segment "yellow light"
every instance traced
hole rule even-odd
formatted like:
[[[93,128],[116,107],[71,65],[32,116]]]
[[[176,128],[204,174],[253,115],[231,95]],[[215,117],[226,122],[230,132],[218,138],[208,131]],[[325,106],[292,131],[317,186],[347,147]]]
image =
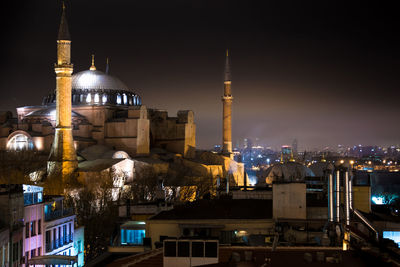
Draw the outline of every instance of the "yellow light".
[[[350,164],[353,165],[354,163],[353,159],[352,161],[351,159]]]
[[[340,163],[343,164],[344,162],[344,160],[340,160]]]

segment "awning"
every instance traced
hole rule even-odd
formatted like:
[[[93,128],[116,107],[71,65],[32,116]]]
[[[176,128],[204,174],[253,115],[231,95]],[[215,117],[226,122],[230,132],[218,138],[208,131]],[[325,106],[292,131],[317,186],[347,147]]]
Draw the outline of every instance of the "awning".
[[[73,265],[73,264],[78,262],[78,256],[74,256],[54,255],[46,255],[44,256],[39,256],[29,259],[28,262],[29,265]]]

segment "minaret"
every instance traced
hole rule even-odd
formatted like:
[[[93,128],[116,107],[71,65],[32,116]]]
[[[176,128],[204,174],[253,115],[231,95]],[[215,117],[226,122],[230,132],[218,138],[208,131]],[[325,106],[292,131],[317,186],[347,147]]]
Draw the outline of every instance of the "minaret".
[[[71,100],[72,80],[71,76],[73,71],[73,64],[71,64],[71,55],[70,51],[71,47],[71,40],[68,28],[65,11],[65,6],[63,2],[63,8],[57,43],[57,63],[55,64],[56,82],[56,125],[55,134],[48,162],[48,175],[61,175],[63,185],[66,181],[64,180],[71,176],[77,167],[77,159],[74,144],[71,125]]]
[[[228,50],[227,49],[226,54],[224,85],[224,94],[222,98],[223,106],[223,138],[222,153],[233,157],[232,150],[232,128],[231,124],[232,118],[232,104],[233,98],[231,92],[231,79],[230,66]]]

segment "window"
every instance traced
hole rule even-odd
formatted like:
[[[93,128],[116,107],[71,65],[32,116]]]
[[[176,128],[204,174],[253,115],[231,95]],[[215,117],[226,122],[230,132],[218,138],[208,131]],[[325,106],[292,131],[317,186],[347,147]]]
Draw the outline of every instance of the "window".
[[[42,233],[41,228],[41,219],[39,219],[38,222],[38,235],[40,235]]]
[[[29,226],[29,222],[27,222],[25,226],[26,235],[24,236],[27,238],[29,238],[29,228],[30,230]]]
[[[178,257],[189,257],[190,255],[190,242],[188,241],[178,241]]]
[[[53,248],[58,248],[57,232],[57,228],[54,228],[53,231]]]
[[[122,100],[121,102],[121,96],[119,93],[117,96],[117,104],[121,104]]]
[[[30,225],[31,236],[35,236],[36,234],[36,221],[32,221],[31,220]]]
[[[63,237],[64,243],[68,243],[69,240],[67,240],[67,225],[63,225]]]
[[[29,252],[26,252],[25,255],[25,264],[27,267],[27,263],[29,258]]]
[[[213,257],[213,258],[217,257],[217,251],[218,249],[217,242],[205,242],[205,257]]]
[[[192,257],[204,257],[204,242],[192,242]]]
[[[99,103],[99,95],[97,92],[94,96],[94,101],[95,103]]]
[[[107,95],[105,94],[103,94],[102,98],[102,102],[103,104],[107,102]]]
[[[125,105],[128,104],[127,101],[127,95],[125,94],[123,94],[123,102]]]
[[[123,229],[121,229],[121,244],[124,245],[142,245],[143,243],[143,239],[145,236],[145,230],[124,229]]]
[[[62,237],[61,231],[62,233],[61,227],[62,226],[58,227],[58,236],[57,236],[59,240],[59,245],[62,246],[63,246],[62,239],[61,235]]]
[[[34,148],[33,142],[32,141],[30,137],[24,134],[17,134],[11,138],[7,143],[7,150],[12,150],[16,151],[25,150],[33,150]]]
[[[36,249],[32,249],[34,250],[31,250],[31,258],[35,257],[36,255]]]
[[[89,103],[91,102],[91,94],[89,93],[86,98],[86,102]]]
[[[13,257],[12,258],[13,262],[16,262],[18,259],[18,243],[13,243],[12,247],[13,255],[12,253]]]
[[[37,255],[40,256],[41,256],[42,252],[42,248],[40,247],[37,249],[38,251]]]
[[[176,257],[176,242],[174,241],[165,241],[164,244],[164,256],[167,257]]]
[[[82,242],[80,239],[77,243],[78,249],[78,254],[82,252]]]
[[[46,247],[46,252],[48,252],[52,251],[51,242],[51,231],[49,230],[47,232],[46,230],[45,242],[46,246],[45,249]]]

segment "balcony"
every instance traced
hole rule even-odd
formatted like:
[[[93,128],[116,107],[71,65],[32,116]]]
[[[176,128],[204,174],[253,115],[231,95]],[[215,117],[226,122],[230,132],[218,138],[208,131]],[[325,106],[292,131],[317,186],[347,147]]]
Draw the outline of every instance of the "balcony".
[[[64,209],[56,210],[45,213],[45,221],[50,221],[58,219],[63,217],[70,216],[74,214],[72,208],[68,208],[67,210],[66,208]]]
[[[67,235],[59,239],[54,240],[50,242],[46,243],[46,253],[48,253],[59,248],[60,248],[73,242],[73,234],[69,235]]]

